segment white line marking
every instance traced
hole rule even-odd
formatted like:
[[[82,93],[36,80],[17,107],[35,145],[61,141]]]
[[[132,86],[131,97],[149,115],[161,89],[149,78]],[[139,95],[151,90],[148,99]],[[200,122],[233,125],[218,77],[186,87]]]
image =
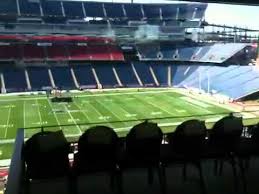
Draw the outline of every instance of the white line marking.
[[[78,129],[78,134],[81,135],[82,135],[82,132],[80,128],[76,122],[76,121],[72,115],[69,111],[67,107],[68,106],[63,105],[71,118],[71,121],[75,124]]]
[[[40,124],[42,124],[42,118],[40,110],[39,105],[38,99],[36,99],[36,104],[37,102],[36,106],[37,105],[38,112],[40,120]]]
[[[6,129],[5,130],[5,136],[4,136],[6,139],[7,135],[7,130],[9,126],[8,127],[10,119],[11,108],[9,108],[8,117],[7,122],[6,126],[7,125]]]
[[[48,98],[47,101],[50,107],[52,112],[53,112],[54,116],[59,126],[60,130],[62,130],[61,125],[60,127],[60,123],[55,112],[56,111],[53,111],[53,107]]]

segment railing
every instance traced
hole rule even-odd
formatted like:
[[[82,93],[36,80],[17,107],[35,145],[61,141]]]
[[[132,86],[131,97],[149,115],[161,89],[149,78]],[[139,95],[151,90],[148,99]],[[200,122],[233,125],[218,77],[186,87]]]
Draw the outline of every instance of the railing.
[[[22,180],[24,169],[24,164],[22,154],[22,150],[24,143],[24,129],[19,129],[17,133],[17,134],[15,142],[14,150],[11,161],[11,166],[10,164],[8,179],[5,194],[20,194],[22,190]]]

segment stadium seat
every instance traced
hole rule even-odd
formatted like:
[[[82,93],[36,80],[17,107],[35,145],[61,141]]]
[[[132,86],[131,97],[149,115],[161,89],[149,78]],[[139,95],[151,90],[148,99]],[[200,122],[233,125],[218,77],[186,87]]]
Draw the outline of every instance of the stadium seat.
[[[237,173],[235,157],[234,153],[237,145],[239,144],[241,135],[243,131],[243,127],[242,118],[240,117],[236,117],[231,113],[230,115],[223,118],[216,122],[209,134],[209,140],[206,153],[205,151],[204,153],[204,157],[206,158],[215,159],[215,167],[214,171],[217,176],[218,172],[218,163],[220,160],[220,167],[219,172],[221,175],[222,171],[224,162],[229,162],[231,165],[233,170],[234,182],[234,187],[235,191],[237,190],[237,186],[238,182],[237,177]]]
[[[73,169],[74,173],[74,178],[77,179],[82,175],[87,175],[99,172],[109,173],[111,180],[111,188],[113,189],[116,176],[117,172],[117,164],[118,142],[118,137],[114,130],[108,127],[104,126],[97,126],[86,130],[84,134],[79,138],[78,145],[78,153],[75,154],[74,159]]]
[[[79,86],[83,89],[90,88],[94,88],[94,90],[97,86],[97,84],[91,68],[92,68],[92,66],[88,64],[85,64],[81,65],[77,65],[73,66],[74,72],[78,82]]]
[[[183,177],[186,181],[186,174],[187,164],[191,164],[195,166],[199,171],[201,191],[202,193],[206,193],[202,167],[201,163],[203,151],[204,147],[206,147],[206,135],[207,133],[205,123],[204,121],[194,120],[188,120],[179,125],[174,132],[167,135],[168,144],[163,144],[162,149],[161,160],[164,168],[173,164],[183,164]]]
[[[68,60],[68,52],[65,46],[63,45],[51,45],[53,46],[48,46],[46,47],[47,51],[47,59],[50,60],[54,60],[61,61]]]
[[[26,166],[25,174],[26,186],[26,193],[31,193],[31,186],[36,182],[41,180],[48,181],[53,185],[56,179],[65,179],[66,184],[64,190],[70,190],[71,188],[69,182],[70,172],[70,168],[68,156],[70,149],[69,143],[67,141],[62,131],[58,131],[56,132],[40,132],[34,135],[29,139],[26,142],[23,150],[24,154],[24,158]]]
[[[153,183],[153,169],[157,170],[161,187],[161,191],[164,192],[163,186],[164,186],[161,167],[160,164],[160,148],[162,140],[163,135],[161,130],[156,123],[153,123],[146,121],[145,122],[135,125],[126,136],[125,144],[125,148],[120,155],[119,160],[120,172],[119,182],[120,192],[123,193],[123,173],[127,170],[138,168],[143,169],[147,169],[148,173],[148,183],[151,184]]]

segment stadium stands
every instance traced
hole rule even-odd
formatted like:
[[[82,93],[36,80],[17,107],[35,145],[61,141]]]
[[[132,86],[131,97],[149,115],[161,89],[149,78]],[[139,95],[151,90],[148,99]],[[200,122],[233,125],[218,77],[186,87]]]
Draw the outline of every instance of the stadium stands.
[[[115,68],[121,81],[123,86],[134,87],[138,87],[140,86],[136,77],[130,64],[119,64],[115,66]]]
[[[70,89],[75,88],[75,85],[72,77],[71,72],[69,67],[60,67],[56,66],[58,67],[52,67],[51,70],[53,76],[54,82],[56,87],[63,89]]]
[[[113,67],[112,65],[98,64],[97,65],[93,65],[93,69],[94,68],[101,85],[105,88],[109,88],[118,86],[118,83],[112,69]]]
[[[155,86],[155,83],[154,78],[153,78],[149,68],[150,66],[148,64],[144,63],[134,63],[134,66],[137,72],[140,77],[141,81],[143,82],[144,86]]]
[[[45,88],[51,87],[51,84],[47,68],[45,67],[27,67],[27,69],[29,76],[30,81],[32,89],[32,90],[36,91],[38,90],[40,91],[45,89],[43,88]]]
[[[80,87],[83,88],[95,88],[97,87],[97,83],[94,76],[91,67],[92,69],[92,66],[87,64],[83,64],[85,65],[74,65],[73,68],[76,78]]]
[[[5,85],[7,93],[8,92],[22,92],[27,90],[28,89],[25,77],[25,74],[24,69],[16,69],[10,68],[6,68],[3,70]]]

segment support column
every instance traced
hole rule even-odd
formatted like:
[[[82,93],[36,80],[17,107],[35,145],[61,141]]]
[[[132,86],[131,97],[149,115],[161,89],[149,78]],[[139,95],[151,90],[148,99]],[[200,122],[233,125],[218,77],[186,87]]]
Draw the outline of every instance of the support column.
[[[5,85],[4,76],[2,72],[0,75],[1,83],[1,87],[2,85],[1,90],[2,93],[6,93],[6,89]]]
[[[149,69],[153,78],[156,85],[157,86],[159,86],[160,85],[154,72],[152,67],[150,66],[149,65]]]
[[[30,90],[32,89],[29,77],[27,69],[25,69],[24,74],[25,72],[25,77],[27,85],[27,89]]]
[[[137,79],[140,86],[143,86],[143,84],[137,72],[133,63],[131,63],[132,68],[135,75]]]
[[[96,73],[95,69],[92,67],[91,69],[94,76],[95,80],[97,84],[97,88],[100,89],[102,88],[102,86]]]
[[[122,86],[121,80],[120,79],[115,68],[113,66],[112,69],[116,79],[119,86]]]
[[[76,87],[76,88],[80,88],[79,84],[78,83],[77,79],[74,72],[73,68],[71,66],[70,70],[74,83]]]
[[[171,87],[172,86],[171,75],[171,67],[172,66],[168,65],[168,86]]]
[[[54,89],[56,87],[55,84],[51,70],[52,69],[48,69],[49,78],[50,78],[51,85]]]

